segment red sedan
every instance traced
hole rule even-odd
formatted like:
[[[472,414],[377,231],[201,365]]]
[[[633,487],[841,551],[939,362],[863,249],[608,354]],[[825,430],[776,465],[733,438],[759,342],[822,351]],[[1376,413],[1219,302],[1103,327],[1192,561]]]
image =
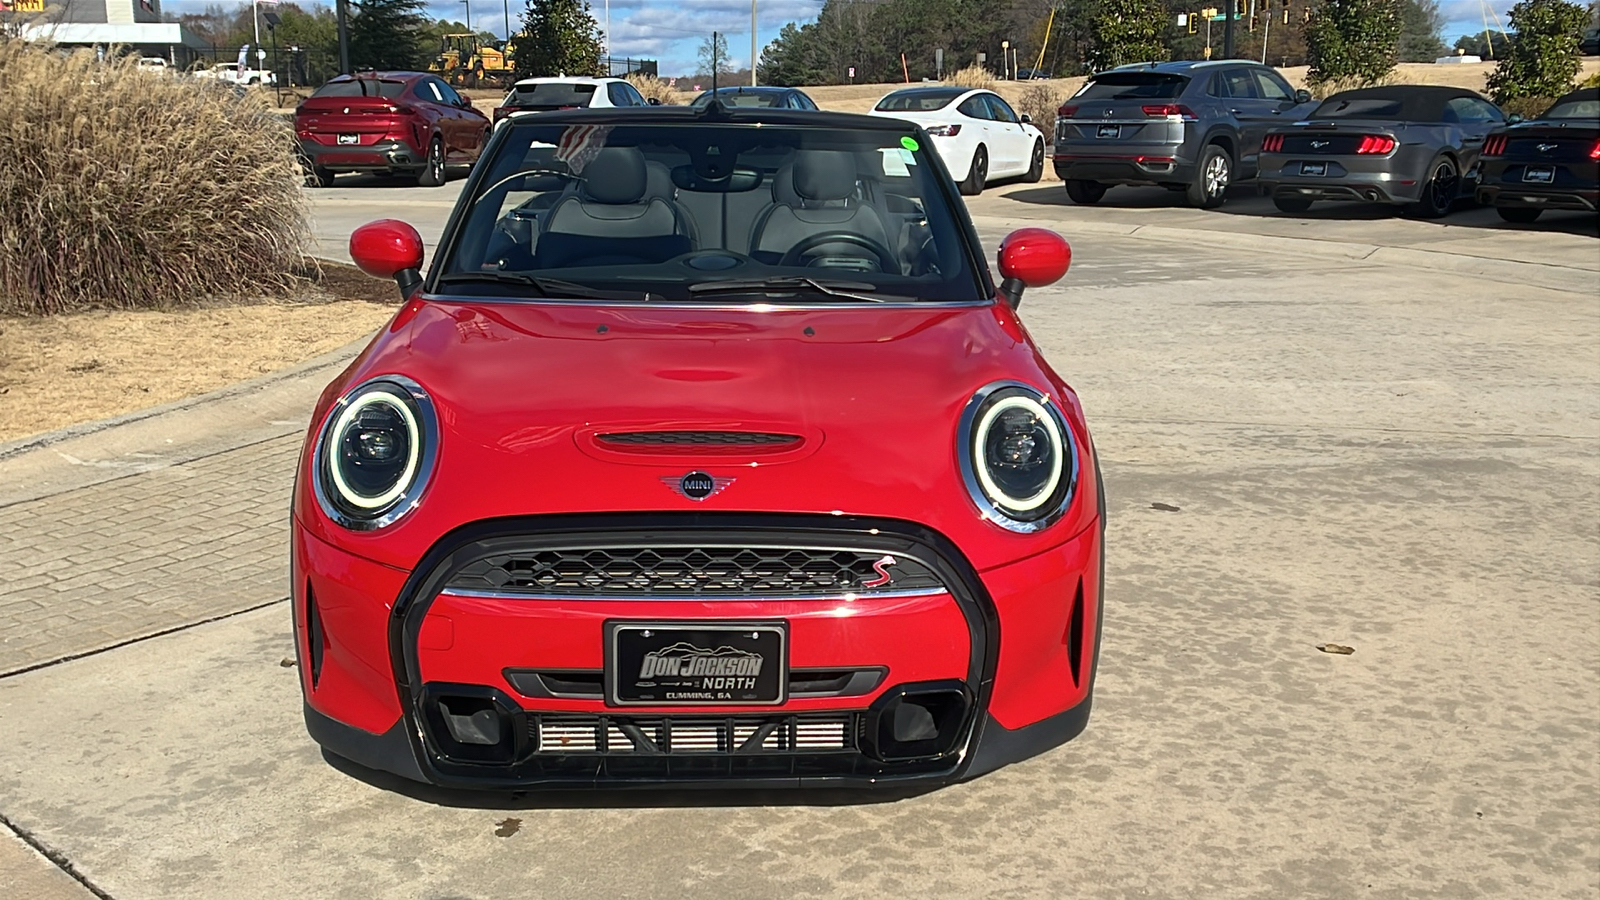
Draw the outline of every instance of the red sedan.
[[[489,135],[490,120],[440,78],[425,72],[367,72],[332,79],[296,108],[294,125],[310,184],[329,187],[337,173],[364,172],[414,177],[421,186],[443,185],[448,164],[471,164],[479,158]]]
[[[395,277],[407,301],[391,323],[325,392],[312,415],[293,502],[292,605],[308,731],[331,754],[420,781],[459,787],[655,784],[870,785],[946,782],[980,774],[1072,739],[1089,720],[1101,625],[1104,501],[1095,452],[1078,398],[1040,354],[1016,313],[1026,287],[1057,281],[1071,260],[1066,242],[1041,228],[1012,232],[999,249],[997,286],[949,173],[919,126],[890,119],[826,113],[714,107],[570,111],[510,119],[464,189],[427,275],[417,231],[392,219],[364,226],[351,237],[351,254],[368,273]]]

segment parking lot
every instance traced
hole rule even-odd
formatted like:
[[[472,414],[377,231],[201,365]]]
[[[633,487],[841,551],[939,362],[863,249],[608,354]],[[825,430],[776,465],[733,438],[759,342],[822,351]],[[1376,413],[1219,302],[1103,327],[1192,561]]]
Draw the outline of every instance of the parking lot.
[[[1078,389],[1095,431],[1109,496],[1107,617],[1093,720],[1076,742],[974,781],[920,794],[586,793],[482,795],[429,791],[325,760],[305,734],[288,630],[286,507],[301,430],[315,396],[354,350],[153,417],[0,449],[0,664],[0,817],[57,863],[0,834],[0,896],[148,898],[320,897],[453,898],[683,895],[825,897],[1592,898],[1600,888],[1600,616],[1600,533],[1600,261],[1593,216],[1555,215],[1513,230],[1482,209],[1430,224],[1332,203],[1303,217],[1282,216],[1246,189],[1215,213],[1179,208],[1161,189],[1113,191],[1099,207],[1070,207],[1059,184],[997,185],[968,203],[987,248],[1020,224],[1054,226],[1073,242],[1074,266],[1061,285],[1028,292],[1020,313],[1056,369]],[[386,215],[411,220],[432,246],[461,184],[410,189],[345,178],[312,196],[317,240],[331,257],[357,224]],[[1329,641],[1355,648],[1350,656],[1319,652]]]

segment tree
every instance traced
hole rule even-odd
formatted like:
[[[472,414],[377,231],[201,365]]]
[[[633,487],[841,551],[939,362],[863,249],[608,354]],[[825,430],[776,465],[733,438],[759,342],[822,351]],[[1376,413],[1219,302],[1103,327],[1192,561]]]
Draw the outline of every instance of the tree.
[[[1166,11],[1160,3],[1149,0],[1102,0],[1090,18],[1090,42],[1085,59],[1093,69],[1104,69],[1125,64],[1150,61],[1163,61],[1169,57],[1163,38],[1170,27]]]
[[[726,36],[720,33],[713,33],[702,40],[698,52],[698,73],[708,76],[715,74],[723,79],[733,71],[729,56]]]
[[[1487,90],[1496,103],[1525,98],[1554,98],[1570,89],[1580,66],[1577,43],[1589,17],[1583,8],[1563,0],[1523,0],[1510,9],[1509,18],[1515,33],[1507,52],[1487,79]]]
[[[1446,48],[1441,37],[1444,22],[1437,0],[1399,0],[1401,24],[1397,53],[1400,62],[1430,63],[1446,53]]]
[[[1452,49],[1461,50],[1466,54],[1478,56],[1483,59],[1502,59],[1508,51],[1510,39],[1501,32],[1490,31],[1486,40],[1484,32],[1459,36]]]
[[[811,42],[806,30],[813,26],[798,27],[791,22],[784,25],[775,40],[763,48],[757,72],[759,80],[764,84],[783,86],[800,86],[821,83],[820,74],[811,60]]]
[[[423,17],[424,0],[349,0],[355,11],[349,22],[350,63],[355,69],[408,70],[422,68],[431,57],[433,48],[425,46],[421,31],[427,20]]]
[[[1308,82],[1315,86],[1336,85],[1370,85],[1381,81],[1395,66],[1401,26],[1401,13],[1393,0],[1325,0],[1313,11],[1305,29],[1309,65]]]
[[[528,0],[523,17],[523,27],[515,39],[516,49],[514,68],[516,77],[564,75],[585,76],[599,74],[602,44],[598,25],[586,0]]]

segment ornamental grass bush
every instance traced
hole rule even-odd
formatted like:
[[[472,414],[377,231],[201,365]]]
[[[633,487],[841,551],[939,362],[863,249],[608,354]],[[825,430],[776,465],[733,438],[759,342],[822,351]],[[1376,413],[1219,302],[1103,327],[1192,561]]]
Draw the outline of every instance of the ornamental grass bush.
[[[677,105],[681,103],[678,91],[665,81],[653,76],[635,73],[627,75],[626,79],[646,100],[655,99],[662,105]]]
[[[1066,92],[1043,83],[1029,85],[1021,94],[1016,105],[1018,111],[1030,116],[1034,125],[1041,129],[1047,142],[1053,142],[1054,134],[1054,125],[1059,108],[1067,96]]]
[[[997,83],[993,74],[985,68],[974,64],[953,72],[946,77],[946,81],[952,85],[975,89],[984,89],[993,90]]]
[[[284,296],[300,282],[308,231],[300,171],[290,125],[272,109],[264,93],[236,88],[218,81],[140,69],[134,56],[100,62],[88,50],[67,54],[14,40],[0,40],[0,215],[0,314],[44,315],[94,308],[152,308]]]

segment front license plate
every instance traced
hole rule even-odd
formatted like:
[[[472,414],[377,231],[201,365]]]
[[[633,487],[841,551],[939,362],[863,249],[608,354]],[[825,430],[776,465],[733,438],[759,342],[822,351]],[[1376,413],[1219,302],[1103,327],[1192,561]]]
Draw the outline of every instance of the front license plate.
[[[1553,182],[1554,172],[1554,166],[1530,166],[1525,169],[1523,177],[1523,182],[1548,184]]]
[[[777,705],[787,700],[787,653],[786,626],[781,624],[697,623],[609,623],[605,672],[608,702],[614,705]]]
[[[1097,130],[1097,138],[1118,138],[1120,135],[1120,125],[1100,125]]]
[[[341,145],[359,145],[360,139],[358,134],[339,134],[337,138],[337,143]]]
[[[1326,175],[1327,168],[1327,164],[1319,162],[1315,163],[1310,162],[1302,163],[1300,174],[1303,176],[1315,176],[1320,177]]]

